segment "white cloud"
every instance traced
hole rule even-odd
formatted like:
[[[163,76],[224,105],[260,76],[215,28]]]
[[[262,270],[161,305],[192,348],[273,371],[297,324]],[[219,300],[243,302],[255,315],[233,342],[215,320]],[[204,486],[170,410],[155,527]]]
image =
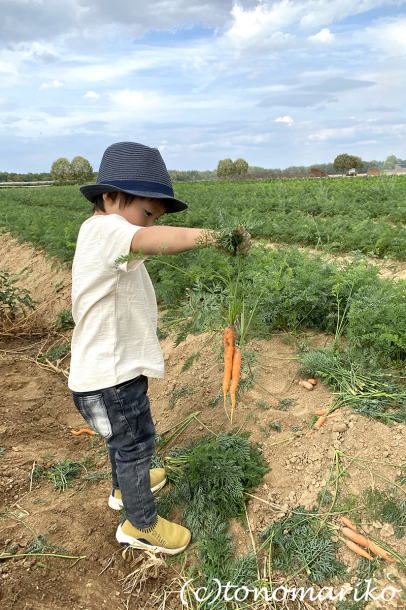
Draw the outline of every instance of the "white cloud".
[[[57,80],[52,81],[54,82],[48,83],[44,83],[38,88],[41,89],[50,89],[54,88],[57,89],[63,87],[64,85],[63,83]]]
[[[335,35],[331,33],[329,29],[328,28],[324,28],[321,30],[316,34],[308,37],[307,40],[312,43],[317,43],[315,44],[322,43],[331,44],[335,39]]]
[[[280,117],[275,120],[275,122],[278,122],[291,124],[294,122],[293,118],[287,115],[287,116]]]
[[[378,21],[372,26],[365,29],[361,34],[360,41],[370,46],[374,49],[384,51],[388,56],[401,55],[406,53],[406,17],[398,17],[395,19],[382,19]],[[354,42],[357,38],[355,35]]]
[[[90,91],[83,95],[83,97],[92,101],[96,101],[100,98],[100,94],[97,93],[93,91]]]
[[[318,132],[314,134],[309,135],[309,140],[316,141],[320,141],[334,139],[349,139],[355,136],[355,127],[347,127],[345,128],[329,128],[323,129]]]

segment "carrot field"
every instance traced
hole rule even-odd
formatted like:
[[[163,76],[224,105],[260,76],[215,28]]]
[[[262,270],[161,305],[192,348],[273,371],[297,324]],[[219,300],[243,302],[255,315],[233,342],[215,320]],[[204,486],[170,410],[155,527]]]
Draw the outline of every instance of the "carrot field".
[[[369,178],[228,181],[174,184],[175,195],[190,205],[186,212],[162,217],[160,223],[214,229],[224,244],[241,225],[252,234],[253,244],[249,255],[228,255],[216,248],[197,248],[183,255],[150,257],[144,262],[154,284],[160,311],[158,333],[165,360],[165,380],[150,379],[149,397],[158,435],[153,465],[166,467],[170,482],[157,497],[159,515],[184,523],[192,532],[192,546],[179,557],[167,560],[134,551],[123,555],[114,538],[120,516],[106,506],[110,485],[107,452],[103,438],[70,433],[86,426],[73,405],[67,383],[73,322],[70,310],[70,273],[79,227],[90,214],[90,205],[74,186],[0,191],[0,480],[3,502],[0,514],[0,600],[4,609],[181,609],[181,589],[190,608],[224,610],[235,608],[298,608],[298,602],[282,592],[300,587],[357,589],[341,597],[300,601],[300,606],[352,610],[384,606],[386,601],[373,602],[364,595],[369,583],[380,591],[389,585],[396,589],[391,607],[403,608],[406,564],[406,460],[404,454],[406,427],[406,276],[403,262],[406,258],[406,176],[381,176]],[[241,365],[232,420],[230,394],[224,392],[224,328],[233,323],[241,353]],[[361,552],[350,548],[343,518],[368,541]],[[255,600],[255,590],[263,587],[268,592]]]

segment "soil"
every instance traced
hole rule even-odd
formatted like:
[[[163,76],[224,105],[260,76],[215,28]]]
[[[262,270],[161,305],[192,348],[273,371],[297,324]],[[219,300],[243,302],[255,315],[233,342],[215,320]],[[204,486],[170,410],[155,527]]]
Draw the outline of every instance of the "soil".
[[[34,469],[39,465],[46,467],[66,457],[79,462],[87,452],[100,472],[109,470],[108,460],[102,439],[84,434],[77,437],[70,432],[87,426],[74,407],[65,375],[36,360],[55,341],[70,340],[72,331],[56,334],[54,328],[57,315],[70,307],[70,271],[34,251],[29,244],[19,244],[7,234],[0,236],[2,267],[18,272],[27,267],[30,273],[23,283],[36,301],[44,328],[42,337],[34,339],[19,337],[0,341],[0,447],[6,450],[0,458],[0,489],[2,500],[0,512],[0,551],[16,544],[18,554],[25,553],[35,534],[46,534],[48,542],[59,549],[59,554],[80,557],[80,560],[51,557],[18,557],[0,562],[0,600],[2,609],[61,610],[80,610],[162,608],[176,610],[182,607],[179,596],[181,565],[170,561],[151,569],[151,575],[141,589],[129,594],[123,590],[121,580],[136,569],[136,554],[129,560],[124,558],[114,536],[121,516],[107,506],[110,489],[109,480],[101,480],[96,484],[88,483],[81,491],[74,479],[66,491],[58,493],[50,481],[33,478]],[[393,481],[405,459],[406,429],[404,425],[389,426],[346,412],[328,419],[319,430],[307,435],[313,412],[330,406],[331,393],[319,380],[311,392],[298,385],[295,346],[290,335],[276,334],[265,340],[254,340],[247,346],[258,354],[256,384],[237,406],[232,425],[221,402],[215,407],[207,406],[221,388],[222,368],[216,358],[220,337],[190,336],[176,348],[170,336],[161,342],[166,366],[165,380],[150,379],[149,397],[157,432],[162,432],[198,410],[199,415],[177,442],[207,433],[207,428],[215,432],[237,428],[251,432],[250,441],[261,443],[263,453],[271,469],[264,481],[247,503],[247,514],[254,540],[258,546],[257,536],[267,525],[301,504],[310,509],[327,480],[335,449],[365,460],[379,460],[376,464],[353,462],[349,468],[348,488],[358,494],[372,484],[383,490],[386,482],[357,464],[366,465],[379,475]],[[400,554],[405,555],[405,542],[394,537],[392,526],[375,522],[370,531]],[[251,544],[250,532],[234,521],[230,526],[238,552],[245,553]],[[171,410],[167,405],[171,392],[185,385],[195,386],[195,395],[182,397]],[[383,563],[382,587],[389,585],[387,574],[395,575],[397,589],[404,588],[405,579],[393,565]],[[324,344],[329,338],[309,331],[300,338],[313,346]],[[353,570],[359,558],[343,546],[339,558]],[[187,372],[180,372],[185,359],[199,349],[203,353]],[[287,411],[280,410],[280,399],[292,399]],[[399,594],[388,605],[401,608],[403,603]],[[67,358],[56,367],[65,372],[69,363]],[[268,428],[275,421],[279,422],[282,432]]]

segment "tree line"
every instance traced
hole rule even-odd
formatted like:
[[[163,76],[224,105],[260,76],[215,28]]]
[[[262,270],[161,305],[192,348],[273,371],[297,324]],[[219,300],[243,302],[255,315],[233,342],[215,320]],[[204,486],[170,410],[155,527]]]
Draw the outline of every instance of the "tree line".
[[[369,167],[377,167],[385,169],[394,169],[396,164],[406,164],[406,159],[402,160],[394,155],[389,155],[385,161],[372,160],[366,161],[357,156],[344,153],[337,156],[334,162],[317,164],[313,164],[309,166],[290,166],[284,169],[278,168],[265,168],[257,166],[250,166],[244,159],[240,158],[235,161],[228,158],[219,161],[216,169],[203,171],[195,170],[168,170],[173,182],[205,181],[214,180],[220,177],[236,174],[283,174],[288,173],[307,174],[312,167],[322,170],[329,175],[340,174],[353,168],[366,172]],[[70,163],[67,158],[60,158],[53,162],[50,172],[32,173],[0,172],[0,182],[30,182],[52,180],[58,185],[73,184],[84,184],[94,182],[97,178],[97,172],[94,172],[90,162],[82,156],[75,156]]]

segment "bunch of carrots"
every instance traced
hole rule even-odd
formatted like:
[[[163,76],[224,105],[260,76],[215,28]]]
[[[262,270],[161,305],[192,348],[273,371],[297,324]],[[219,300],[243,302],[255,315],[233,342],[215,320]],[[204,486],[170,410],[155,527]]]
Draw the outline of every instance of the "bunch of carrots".
[[[226,409],[226,397],[230,386],[231,410],[231,423],[232,421],[236,398],[236,391],[240,377],[241,365],[241,353],[240,349],[236,344],[236,332],[235,327],[232,323],[225,328],[223,337],[224,351],[224,364],[225,364],[223,380],[224,408]]]
[[[390,558],[385,550],[372,541],[367,538],[363,535],[358,533],[355,525],[348,519],[344,517],[341,517],[342,521],[347,527],[342,528],[342,532],[347,539],[345,542],[347,547],[363,557],[372,560],[371,552],[381,557],[390,562],[395,561]],[[367,550],[360,548],[364,546]]]

